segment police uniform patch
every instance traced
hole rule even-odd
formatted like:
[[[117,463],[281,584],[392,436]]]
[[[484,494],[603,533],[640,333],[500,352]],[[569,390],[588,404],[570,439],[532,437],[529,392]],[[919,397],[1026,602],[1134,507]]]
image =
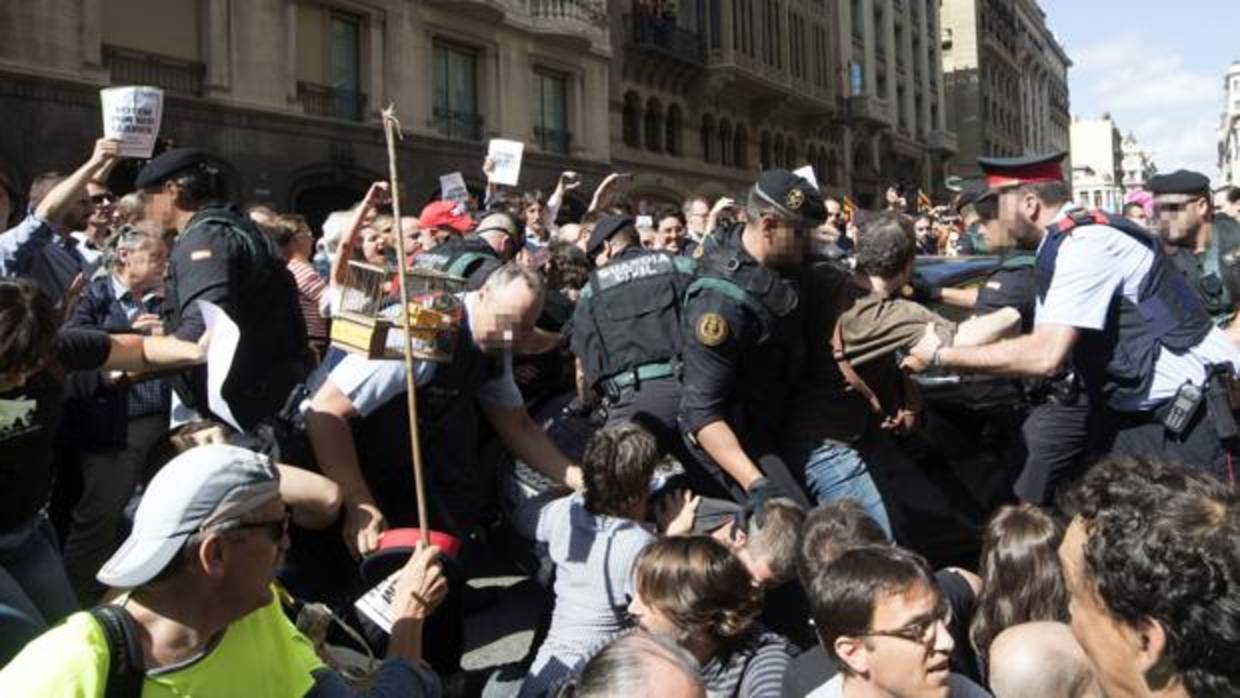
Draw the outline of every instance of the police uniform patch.
[[[799,189],[794,188],[789,191],[785,198],[785,205],[791,210],[796,211],[805,203],[805,194]]]
[[[696,335],[699,342],[708,347],[714,347],[720,345],[728,338],[729,328],[727,321],[718,313],[711,312],[702,315],[696,326]]]
[[[210,259],[213,255],[212,250],[209,249],[193,250],[190,255],[191,261],[198,261]]]

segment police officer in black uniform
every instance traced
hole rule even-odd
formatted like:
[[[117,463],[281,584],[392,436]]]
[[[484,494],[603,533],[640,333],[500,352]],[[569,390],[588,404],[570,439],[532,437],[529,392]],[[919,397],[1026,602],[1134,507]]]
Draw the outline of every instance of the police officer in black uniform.
[[[1164,243],[1170,260],[1186,277],[1207,311],[1218,323],[1231,316],[1234,299],[1222,280],[1222,271],[1240,251],[1240,223],[1227,216],[1216,216],[1210,197],[1210,181],[1205,175],[1185,170],[1178,170],[1171,173],[1153,176],[1148,185],[1153,195],[1158,232]]]
[[[278,411],[305,376],[308,345],[294,280],[273,243],[236,206],[227,202],[228,188],[221,163],[203,151],[179,147],[165,152],[144,165],[134,184],[145,193],[146,217],[179,234],[169,258],[163,316],[166,330],[182,340],[197,341],[206,329],[198,300],[209,301],[225,311],[241,332],[230,373],[224,381],[221,393],[241,427],[247,430]],[[172,382],[184,405],[202,415],[208,412],[205,368],[193,369]]]
[[[809,501],[777,453],[776,434],[791,386],[797,378],[804,355],[803,331],[796,278],[807,251],[812,231],[825,217],[824,203],[816,187],[785,169],[765,171],[748,193],[746,203],[746,222],[736,238],[705,253],[687,293],[682,329],[684,372],[679,424],[696,458],[697,488],[731,497],[752,507],[772,496],[787,496],[805,505]]]
[[[441,244],[414,257],[413,264],[417,267],[436,271],[467,279],[467,290],[474,291],[481,287],[490,273],[512,259],[524,246],[524,226],[512,215],[505,212],[495,212],[482,217],[473,233],[463,236],[454,235]]]
[[[596,267],[582,291],[571,322],[571,347],[578,360],[582,388],[595,390],[605,401],[608,422],[635,420],[657,437],[663,451],[683,452],[677,421],[680,394],[680,326],[683,301],[696,265],[690,258],[642,248],[633,217],[608,214],[597,223],[588,239],[587,255],[596,260]]]

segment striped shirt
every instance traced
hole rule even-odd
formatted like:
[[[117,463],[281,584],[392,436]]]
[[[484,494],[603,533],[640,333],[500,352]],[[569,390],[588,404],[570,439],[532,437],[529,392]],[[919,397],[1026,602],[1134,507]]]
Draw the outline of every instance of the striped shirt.
[[[310,263],[299,259],[290,259],[286,266],[292,274],[296,283],[301,311],[305,322],[308,338],[312,341],[326,341],[328,337],[327,324],[319,312],[319,301],[326,287],[325,283]]]
[[[739,646],[728,651],[721,652],[712,657],[700,668],[699,673],[705,685],[707,698],[778,698],[782,693],[783,680],[791,662],[789,643],[781,636],[768,632],[754,632]]]

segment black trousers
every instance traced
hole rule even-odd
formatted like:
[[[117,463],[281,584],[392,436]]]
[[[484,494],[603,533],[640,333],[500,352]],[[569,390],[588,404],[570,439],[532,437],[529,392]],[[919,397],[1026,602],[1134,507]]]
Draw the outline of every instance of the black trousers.
[[[1057,487],[1072,479],[1075,470],[1082,465],[1089,441],[1090,410],[1083,396],[1071,404],[1048,403],[1035,407],[1029,414],[1022,427],[1026,453],[1024,466],[1013,486],[1016,497],[1022,501],[1041,506],[1051,504]]]
[[[1090,434],[1094,439],[1093,450],[1100,455],[1113,454],[1157,459],[1177,463],[1209,473],[1225,482],[1232,481],[1229,450],[1219,437],[1207,405],[1203,404],[1198,409],[1183,434],[1177,435],[1169,431],[1152,412],[1118,412],[1105,407],[1096,409],[1091,413]]]

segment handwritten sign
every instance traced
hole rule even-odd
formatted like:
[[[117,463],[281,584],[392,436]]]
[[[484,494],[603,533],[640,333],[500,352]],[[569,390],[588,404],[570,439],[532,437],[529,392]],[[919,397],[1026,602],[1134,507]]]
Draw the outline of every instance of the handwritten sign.
[[[488,155],[494,165],[492,180],[497,184],[512,186],[516,186],[518,183],[524,147],[524,143],[505,139],[493,139],[489,142]]]
[[[104,137],[121,140],[120,156],[124,157],[147,158],[151,156],[160,128],[163,106],[163,91],[154,87],[140,86],[109,87],[100,91],[101,99]]]

